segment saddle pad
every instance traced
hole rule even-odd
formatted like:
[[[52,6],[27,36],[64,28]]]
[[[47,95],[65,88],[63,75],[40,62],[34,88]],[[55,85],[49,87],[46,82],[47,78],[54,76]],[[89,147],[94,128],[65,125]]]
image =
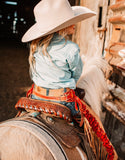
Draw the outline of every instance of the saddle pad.
[[[3,126],[7,127],[5,126],[11,127],[9,126],[20,128],[27,131],[28,132],[29,132],[37,138],[46,146],[53,156],[55,160],[68,160],[67,156],[66,156],[65,152],[60,144],[54,137],[50,132],[41,126],[35,123],[27,121],[19,120],[15,120],[11,119],[13,120],[6,121],[0,124],[0,126],[5,127]]]

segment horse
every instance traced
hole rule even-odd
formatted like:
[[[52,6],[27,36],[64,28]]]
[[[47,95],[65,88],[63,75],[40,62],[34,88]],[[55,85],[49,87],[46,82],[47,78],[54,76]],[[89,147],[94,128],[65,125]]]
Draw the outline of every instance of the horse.
[[[84,126],[80,127],[70,120],[68,121],[66,116],[59,117],[55,117],[51,114],[47,112],[45,113],[41,112],[40,116],[32,116],[31,112],[28,113],[22,112],[20,117],[16,117],[0,123],[0,160],[23,160],[21,159],[30,160],[77,160],[86,160],[113,159],[117,159],[117,155],[111,143],[106,135],[102,124],[100,118],[102,96],[104,92],[107,92],[107,89],[104,74],[107,64],[104,59],[100,56],[94,55],[96,56],[87,57],[81,56],[84,62],[84,66],[82,74],[77,83],[77,87],[85,89],[85,96],[82,102],[85,107],[84,116]],[[67,113],[70,118],[68,110]],[[58,115],[58,113],[55,114]]]

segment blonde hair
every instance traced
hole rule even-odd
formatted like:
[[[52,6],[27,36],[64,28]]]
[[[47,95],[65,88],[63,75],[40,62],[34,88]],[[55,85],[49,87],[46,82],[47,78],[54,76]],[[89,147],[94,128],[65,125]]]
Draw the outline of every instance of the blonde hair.
[[[30,73],[31,75],[32,71],[35,71],[35,63],[34,54],[37,50],[41,55],[41,53],[39,49],[42,45],[42,52],[44,56],[48,56],[51,60],[49,53],[47,52],[47,48],[49,45],[54,35],[54,33],[53,33],[51,34],[50,34],[44,37],[33,40],[30,45],[30,50],[29,61],[30,69]],[[58,34],[62,36],[63,39],[64,37],[67,42],[68,37],[68,29],[70,27],[68,27],[66,28],[65,28],[57,32]]]

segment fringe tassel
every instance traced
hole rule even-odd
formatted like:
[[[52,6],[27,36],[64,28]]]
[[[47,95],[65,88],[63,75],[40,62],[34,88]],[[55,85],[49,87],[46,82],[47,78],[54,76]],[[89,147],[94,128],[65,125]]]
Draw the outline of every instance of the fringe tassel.
[[[34,85],[35,84],[32,84],[31,89],[30,88],[26,94],[26,97],[29,98],[33,91]]]
[[[80,127],[82,126],[84,122],[86,122],[85,129],[84,127],[88,140],[88,141],[94,152],[97,157],[97,160],[101,160],[100,159],[102,156],[102,160],[106,159],[109,160],[114,160],[115,155],[115,151],[106,134],[104,130],[100,125],[95,117],[97,116],[93,116],[86,107],[86,106],[85,102],[80,99],[74,93],[74,97],[75,105],[76,109],[79,109],[76,107],[78,103],[81,116]],[[86,121],[88,121],[88,125],[87,123]],[[106,153],[107,151],[107,155]]]

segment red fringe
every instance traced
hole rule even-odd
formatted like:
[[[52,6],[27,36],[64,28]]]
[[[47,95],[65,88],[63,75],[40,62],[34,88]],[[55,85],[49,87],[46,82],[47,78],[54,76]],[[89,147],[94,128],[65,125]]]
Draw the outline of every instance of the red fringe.
[[[76,110],[78,110],[77,104],[79,105],[79,109],[81,114],[81,118],[80,127],[82,126],[84,121],[84,117],[86,117],[86,119],[87,119],[89,123],[92,128],[92,129],[95,133],[100,139],[103,143],[103,145],[106,149],[106,150],[108,153],[107,159],[109,160],[113,160],[114,158],[114,149],[112,145],[111,145],[109,140],[105,132],[100,126],[95,117],[90,113],[89,114],[89,110],[86,109],[86,105],[85,105],[80,101],[82,100],[78,98],[75,94],[76,93],[74,93],[74,97],[75,105]],[[74,92],[74,91],[72,89],[72,92]]]

